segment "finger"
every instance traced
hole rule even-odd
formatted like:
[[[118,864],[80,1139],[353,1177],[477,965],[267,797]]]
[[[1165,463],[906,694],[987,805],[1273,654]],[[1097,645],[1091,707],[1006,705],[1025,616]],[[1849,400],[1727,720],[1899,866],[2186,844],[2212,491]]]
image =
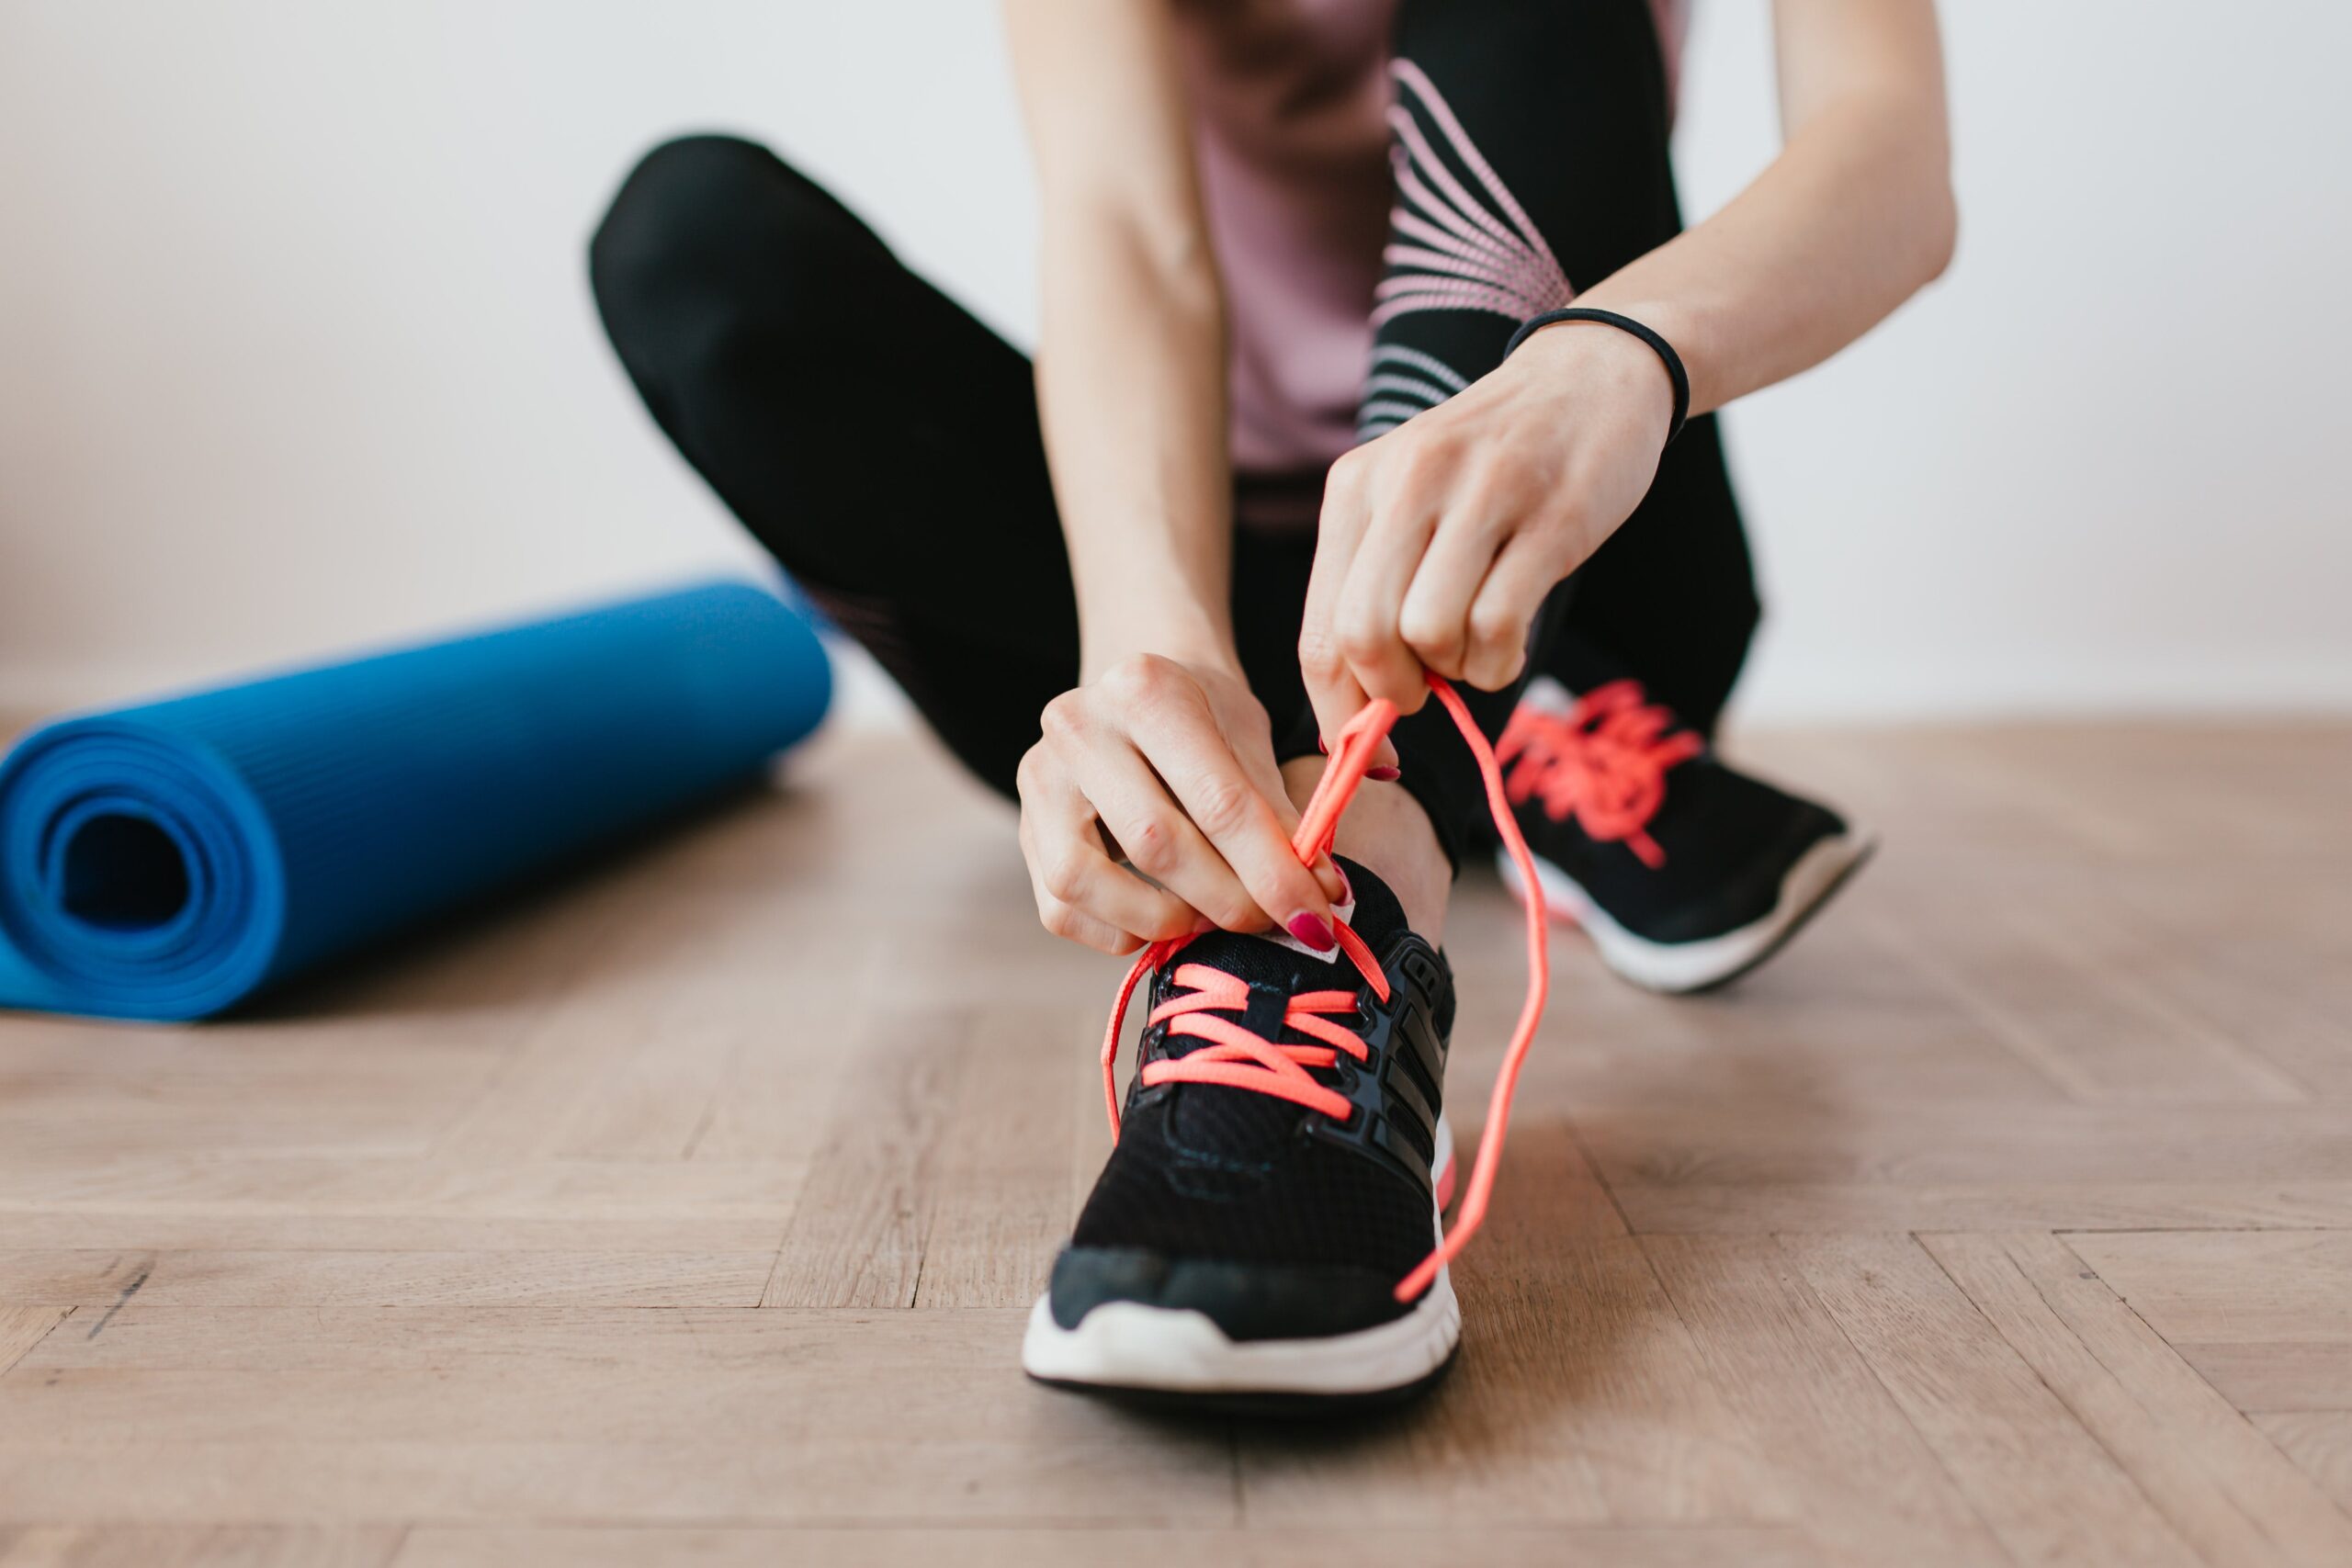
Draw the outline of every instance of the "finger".
[[[1517,533],[1500,550],[1471,604],[1466,623],[1467,647],[1463,679],[1477,690],[1496,691],[1508,685],[1523,671],[1532,625],[1545,600],[1560,580],[1557,550],[1543,539],[1539,529]]]
[[[1423,666],[1401,637],[1400,617],[1406,593],[1432,537],[1437,515],[1420,501],[1407,498],[1384,502],[1376,510],[1351,566],[1335,615],[1342,650],[1359,686],[1370,696],[1386,698],[1406,714],[1416,710],[1428,696]]]
[[[1224,727],[1237,760],[1254,788],[1258,789],[1273,812],[1287,850],[1296,835],[1300,814],[1291,796],[1268,736],[1261,725],[1239,736],[1233,735],[1233,726]],[[1328,902],[1335,906],[1346,901],[1346,880],[1325,853],[1309,868]]]
[[[1142,939],[1078,911],[1047,897],[1037,900],[1041,922],[1051,934],[1114,956],[1125,956],[1145,944]]]
[[[1318,523],[1315,556],[1303,614],[1299,651],[1302,677],[1327,748],[1369,700],[1349,664],[1336,624],[1336,613],[1369,514],[1362,476],[1369,446],[1342,458],[1331,470]],[[1397,758],[1385,739],[1374,762],[1394,767]]]
[[[1247,897],[1278,926],[1313,948],[1328,951],[1332,945],[1329,900],[1314,874],[1299,861],[1271,802],[1225,743],[1210,749],[1196,745],[1197,732],[1191,725],[1175,726],[1169,716],[1159,716],[1159,725],[1140,725],[1136,735],[1144,754],[1195,828],[1238,881]],[[1203,702],[1198,716],[1215,729],[1215,719]]]
[[[1464,678],[1472,642],[1468,627],[1472,605],[1494,564],[1508,522],[1490,510],[1454,509],[1440,523],[1405,594],[1397,623],[1402,639],[1424,666],[1452,679]]]
[[[1139,942],[1185,934],[1196,924],[1196,913],[1175,895],[1151,886],[1113,862],[1102,847],[1095,807],[1056,770],[1023,763],[1020,838],[1040,917],[1051,931],[1106,951],[1127,951]],[[1125,949],[1104,946],[1098,927],[1132,939]]]
[[[1268,804],[1286,836],[1295,826],[1298,815],[1282,778],[1281,764],[1275,755],[1272,725],[1265,709],[1254,702],[1236,707],[1209,701],[1209,713],[1235,761]]]
[[[1266,803],[1285,841],[1295,832],[1300,814],[1290,795],[1270,746],[1254,743],[1246,736],[1237,740],[1228,733],[1227,737],[1236,761],[1251,786]]]
[[[1103,747],[1077,761],[1077,783],[1131,865],[1225,931],[1261,931],[1274,922],[1274,913],[1264,909],[1154,770],[1160,766],[1139,738],[1130,737],[1135,746]],[[1224,739],[1204,707],[1180,741],[1162,735],[1154,742],[1170,769],[1196,768],[1198,753],[1225,751]]]
[[[1187,934],[1199,924],[1196,913],[1172,895],[1154,887],[1112,861],[1101,849],[1091,824],[1084,836],[1056,837],[1040,844],[1032,859],[1033,897],[1047,930],[1091,946],[1105,946],[1093,933],[1096,927],[1127,940],[1125,948],[1104,947],[1105,951],[1126,951],[1142,942]]]

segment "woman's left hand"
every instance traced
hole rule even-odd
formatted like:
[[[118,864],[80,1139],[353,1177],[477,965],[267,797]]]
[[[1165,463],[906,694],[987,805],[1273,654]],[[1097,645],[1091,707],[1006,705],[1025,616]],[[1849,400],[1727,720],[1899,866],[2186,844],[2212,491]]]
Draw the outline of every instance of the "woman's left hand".
[[[1638,503],[1654,479],[1671,415],[1672,386],[1659,358],[1640,339],[1601,323],[1563,323],[1540,330],[1501,366],[1453,398],[1339,459],[1328,479],[1299,648],[1303,674],[1324,738],[1333,738],[1370,697],[1384,697],[1410,713],[1427,698],[1425,670],[1486,691],[1506,686],[1523,667],[1532,625],[1547,594],[1597,549]]]

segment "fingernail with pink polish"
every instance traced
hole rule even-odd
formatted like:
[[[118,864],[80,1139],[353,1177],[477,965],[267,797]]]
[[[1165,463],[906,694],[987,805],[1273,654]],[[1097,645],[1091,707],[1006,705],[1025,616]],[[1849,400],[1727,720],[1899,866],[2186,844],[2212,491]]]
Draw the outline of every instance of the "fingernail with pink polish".
[[[1345,869],[1334,859],[1331,863],[1341,884],[1341,896],[1340,902],[1343,905],[1351,905],[1355,901],[1351,882]]]
[[[1337,953],[1336,941],[1329,925],[1320,918],[1306,912],[1301,912],[1288,920],[1286,928],[1292,936],[1306,946],[1319,953],[1329,955]]]
[[[1398,766],[1384,764],[1371,767],[1366,770],[1364,778],[1375,782],[1394,782],[1401,778],[1401,770]]]

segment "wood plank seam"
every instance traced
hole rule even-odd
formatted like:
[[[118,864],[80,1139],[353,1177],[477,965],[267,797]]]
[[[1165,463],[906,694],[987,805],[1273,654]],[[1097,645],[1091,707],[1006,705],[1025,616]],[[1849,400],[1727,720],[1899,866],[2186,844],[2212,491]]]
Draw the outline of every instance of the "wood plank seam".
[[[2116,1308],[2172,1354],[2183,1375],[2209,1393],[2214,1404],[2229,1411],[2238,1429],[2297,1475],[2310,1478],[2307,1469],[2278,1440],[2278,1434],[2261,1420],[2257,1412],[2241,1409],[2188,1359],[2173,1347],[2172,1341],[2124,1293],[2109,1285],[2093,1264],[2070,1247],[2064,1233],[2052,1238],[2066,1249],[2080,1269],[2081,1278],[2094,1282],[2114,1301]],[[2352,1500],[2330,1495],[2314,1479],[2312,1495],[2325,1502],[2344,1529],[2335,1554],[2324,1560],[2331,1564],[2352,1560]],[[2251,1522],[2267,1531],[2268,1519],[2254,1516]]]
[[[1792,1244],[1808,1278],[1839,1284],[1839,1299],[1824,1303],[1860,1355],[2006,1549],[2021,1561],[2119,1561],[2148,1568],[2159,1563],[2189,1564],[2198,1556],[2140,1484],[1969,1294],[1957,1284],[1917,1233],[1896,1237],[1803,1238]],[[1854,1336],[1865,1325],[1880,1331],[1868,1345]]]
[[[61,1308],[31,1308],[0,1309],[0,1378],[6,1373],[79,1311],[78,1305]]]
[[[1854,1340],[1850,1329],[1827,1306],[1800,1268],[1794,1283],[1838,1335],[1849,1355],[1874,1382],[1952,1490],[1987,1535],[2000,1541],[2000,1534],[1975,1498],[1951,1468],[1951,1464],[1877,1367]],[[1776,1246],[1785,1246],[1787,1238],[1777,1233],[1770,1238]],[[1917,1236],[1905,1233],[1916,1244]]]

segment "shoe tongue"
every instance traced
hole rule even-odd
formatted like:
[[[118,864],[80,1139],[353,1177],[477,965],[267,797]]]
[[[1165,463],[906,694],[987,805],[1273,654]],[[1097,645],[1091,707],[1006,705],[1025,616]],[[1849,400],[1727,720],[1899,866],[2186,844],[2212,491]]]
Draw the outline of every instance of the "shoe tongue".
[[[1354,860],[1343,856],[1334,857],[1344,871],[1355,901],[1348,924],[1375,954],[1409,928],[1400,903],[1384,881]],[[1343,958],[1340,962],[1349,974],[1351,989],[1363,979],[1352,965]]]
[[[1250,1160],[1271,1159],[1306,1111],[1295,1102],[1256,1091],[1216,1085],[1187,1084],[1179,1087],[1170,1108],[1170,1132],[1178,1141],[1206,1155]],[[1235,976],[1252,985],[1272,987],[1286,998],[1315,989],[1355,991],[1363,984],[1362,975],[1343,953],[1328,962],[1267,936],[1215,931],[1194,939],[1170,959],[1170,966],[1198,963]],[[1348,924],[1376,955],[1408,925],[1396,897],[1378,877],[1355,861],[1340,857],[1356,900]],[[1179,1057],[1208,1043],[1181,1035],[1169,1039],[1163,1055]]]

